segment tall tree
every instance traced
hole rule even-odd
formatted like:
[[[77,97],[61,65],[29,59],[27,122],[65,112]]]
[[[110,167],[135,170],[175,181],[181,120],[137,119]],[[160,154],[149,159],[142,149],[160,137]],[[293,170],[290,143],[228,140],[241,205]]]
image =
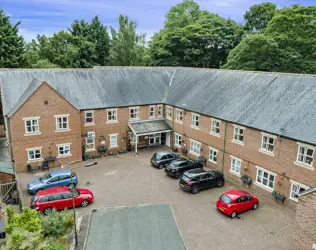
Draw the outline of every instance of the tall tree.
[[[11,24],[9,16],[6,15],[3,10],[0,9],[0,68],[15,68],[24,66],[25,62],[24,53],[24,40],[22,36],[18,35],[18,26],[20,25],[20,21],[14,25]]]
[[[119,29],[115,30],[112,26],[111,31],[112,37],[110,51],[110,64],[118,66],[125,66],[148,65],[149,63],[149,56],[147,51],[145,38],[145,34],[137,34],[136,29],[137,25],[134,21],[130,21],[127,16],[121,15],[119,17]]]
[[[247,33],[263,33],[268,25],[269,21],[273,18],[276,13],[276,5],[272,3],[268,2],[267,2],[251,6],[249,10],[244,14],[244,18],[246,22],[244,28]]]

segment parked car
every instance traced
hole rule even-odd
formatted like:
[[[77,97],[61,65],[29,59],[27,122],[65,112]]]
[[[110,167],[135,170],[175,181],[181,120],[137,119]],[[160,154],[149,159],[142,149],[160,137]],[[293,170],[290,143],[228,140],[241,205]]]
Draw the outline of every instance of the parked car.
[[[223,174],[217,171],[211,170],[212,171],[208,171],[201,169],[195,169],[184,172],[179,181],[179,185],[183,190],[188,191],[194,194],[197,194],[200,190],[209,188],[214,187],[221,187],[223,186],[225,181],[224,176]]]
[[[78,179],[75,173],[70,170],[56,170],[50,172],[39,178],[34,179],[29,183],[27,185],[28,192],[31,194],[35,194],[37,191],[53,187],[64,186],[70,186],[71,184],[71,177],[74,186],[78,183]]]
[[[203,163],[199,160],[195,160],[184,158],[180,158],[171,162],[170,164],[166,166],[165,171],[165,172],[168,176],[175,177],[178,179],[180,178],[183,173],[189,170],[196,169],[198,168],[201,169],[203,168]]]
[[[233,218],[237,216],[237,214],[251,209],[256,210],[259,204],[259,199],[254,195],[247,191],[235,190],[230,190],[221,195],[218,200],[216,204],[217,209],[224,213],[225,214],[230,216]]]
[[[73,206],[72,199],[72,195],[71,188],[67,187],[54,187],[56,188],[51,188],[37,192],[31,199],[30,206],[32,208],[42,212],[46,215],[52,212],[52,209],[61,210],[68,208],[72,208]],[[74,194],[75,206],[85,207],[93,202],[94,196],[92,192],[86,189],[76,188],[78,189],[74,189]]]
[[[153,155],[150,162],[151,162],[152,166],[156,167],[160,169],[164,168],[167,165],[171,162],[180,157],[179,156],[179,155],[174,152],[162,151],[164,152],[158,152]]]

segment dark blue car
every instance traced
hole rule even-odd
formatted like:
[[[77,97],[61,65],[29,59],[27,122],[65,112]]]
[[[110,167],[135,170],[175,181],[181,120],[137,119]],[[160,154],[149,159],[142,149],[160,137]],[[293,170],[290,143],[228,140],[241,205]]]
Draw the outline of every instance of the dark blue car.
[[[78,182],[78,180],[76,174],[70,170],[56,170],[54,171],[48,172],[48,173],[41,177],[36,179],[34,179],[29,183],[27,185],[28,192],[31,194],[35,194],[37,191],[53,187],[64,186],[70,186],[71,184],[71,178],[74,185],[75,186]]]

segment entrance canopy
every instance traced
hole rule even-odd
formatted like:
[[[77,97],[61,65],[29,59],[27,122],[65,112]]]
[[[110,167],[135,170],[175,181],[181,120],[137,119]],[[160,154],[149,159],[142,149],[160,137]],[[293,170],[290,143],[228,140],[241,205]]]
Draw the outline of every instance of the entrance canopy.
[[[129,122],[129,124],[128,124],[135,136],[139,136],[148,135],[155,133],[160,133],[169,132],[172,130],[171,126],[167,123],[165,119],[156,119],[152,120],[146,120],[133,122]]]

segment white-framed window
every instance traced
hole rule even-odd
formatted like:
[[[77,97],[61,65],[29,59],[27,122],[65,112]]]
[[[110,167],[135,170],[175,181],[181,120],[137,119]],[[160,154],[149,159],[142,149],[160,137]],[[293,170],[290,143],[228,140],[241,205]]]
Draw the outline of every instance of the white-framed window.
[[[139,107],[133,107],[129,109],[129,114],[130,112],[129,116],[130,121],[131,120],[135,120],[139,119]]]
[[[180,134],[176,134],[175,132],[175,146],[180,147],[181,147],[182,141],[182,136]]]
[[[111,134],[109,135],[110,137],[110,148],[115,147],[119,146],[118,145],[117,141],[118,137],[118,134]]]
[[[191,127],[196,128],[200,127],[199,126],[199,115],[194,113],[192,113],[192,120]]]
[[[38,161],[42,160],[41,149],[42,148],[30,148],[32,149],[27,149],[28,159],[28,161]]]
[[[259,151],[264,152],[266,152],[270,154],[273,154],[274,149],[274,145],[276,136],[267,134],[266,133],[262,133],[261,150]]]
[[[107,122],[110,123],[119,121],[117,119],[117,109],[108,109],[107,112]]]
[[[86,151],[94,151],[95,149],[95,138],[93,137],[87,137],[86,140]]]
[[[198,156],[200,155],[201,143],[194,140],[190,140],[190,153],[191,153]]]
[[[66,144],[61,144],[57,145],[58,149],[58,156],[70,156],[71,154],[70,149],[70,145],[72,144],[68,143]]]
[[[31,118],[23,118],[23,119],[25,123],[25,134],[38,134],[40,133],[39,122],[39,117],[31,117],[33,118],[29,117]]]
[[[161,105],[156,106],[158,107],[157,117],[158,115],[158,117],[162,117],[163,115],[163,106]]]
[[[239,176],[240,176],[241,170],[241,168],[242,160],[236,157],[231,156],[231,161],[230,172]]]
[[[290,199],[296,202],[298,202],[298,200],[296,196],[298,194],[310,188],[310,187],[307,186],[300,183],[296,182],[292,180],[290,180],[291,184]]]
[[[172,119],[172,107],[168,106],[167,105],[166,112],[166,118],[170,120]]]
[[[94,112],[92,111],[85,111],[85,125],[92,125],[96,124],[94,122]]]
[[[154,118],[155,116],[155,106],[151,106],[149,107],[150,111],[150,115],[149,113],[150,118]]]
[[[56,131],[69,131],[69,115],[57,115],[55,116],[56,118]]]
[[[209,161],[216,164],[217,162],[218,152],[219,151],[215,149],[210,147],[209,150]]]
[[[183,123],[183,110],[179,109],[176,109],[176,122],[181,123]]]
[[[298,149],[297,160],[295,160],[299,163],[304,165],[305,166],[312,168],[313,164],[314,149],[315,148],[304,144],[298,144]]]
[[[274,190],[275,181],[276,177],[276,174],[273,173],[262,168],[257,167],[257,171],[256,182],[259,186],[262,186],[266,188],[271,191]]]
[[[220,134],[220,121],[215,119],[212,119],[211,134],[218,135]]]
[[[234,132],[233,139],[232,141],[236,143],[241,144],[243,145],[244,143],[244,132],[245,128],[243,127],[238,126],[234,125]]]

